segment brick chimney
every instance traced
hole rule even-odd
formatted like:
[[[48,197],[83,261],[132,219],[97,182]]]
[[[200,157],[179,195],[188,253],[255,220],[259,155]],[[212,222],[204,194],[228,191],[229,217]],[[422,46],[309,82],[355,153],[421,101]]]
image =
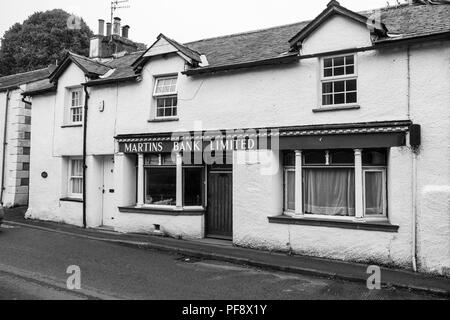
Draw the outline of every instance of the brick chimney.
[[[121,28],[121,18],[115,17],[113,23],[106,23],[106,35],[104,35],[104,26],[105,22],[102,18],[98,20],[98,34],[92,37],[90,41],[90,50],[89,57],[98,60],[105,60],[112,59],[115,55],[135,52],[139,50],[139,45],[128,38],[129,36],[129,31],[130,27],[126,25]]]

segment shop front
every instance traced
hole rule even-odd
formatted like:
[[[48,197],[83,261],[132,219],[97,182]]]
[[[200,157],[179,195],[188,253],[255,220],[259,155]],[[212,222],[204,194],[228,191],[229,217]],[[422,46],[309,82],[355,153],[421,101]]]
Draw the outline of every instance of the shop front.
[[[174,237],[199,238],[207,237],[232,240],[240,245],[265,237],[264,244],[274,235],[258,232],[258,222],[264,223],[264,229],[270,232],[270,226],[287,224],[328,225],[346,224],[346,228],[368,228],[384,225],[386,230],[399,229],[389,223],[389,181],[391,151],[407,146],[407,136],[411,123],[407,121],[300,127],[242,130],[232,133],[223,131],[179,134],[118,135],[119,153],[134,163],[135,202],[131,205],[119,207],[122,214],[141,214],[146,216],[154,230]],[[248,218],[255,215],[259,216],[250,222]],[[172,221],[161,217],[173,217]]]

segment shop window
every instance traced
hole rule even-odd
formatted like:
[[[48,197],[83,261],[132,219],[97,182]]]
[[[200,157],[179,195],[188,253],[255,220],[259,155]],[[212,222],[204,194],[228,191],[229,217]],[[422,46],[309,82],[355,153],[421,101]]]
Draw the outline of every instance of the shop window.
[[[176,117],[177,115],[178,98],[177,95],[177,75],[172,77],[165,77],[156,79],[154,91],[153,95],[156,101],[156,118],[165,118]]]
[[[172,206],[176,205],[176,168],[166,168],[163,167],[159,168],[145,168],[145,204],[162,205]]]
[[[176,196],[177,190],[177,174],[176,161],[169,152],[165,154],[150,154],[145,156],[144,161],[144,204],[149,205],[176,206],[177,202]],[[190,167],[185,166],[182,170],[183,184],[182,186],[183,206],[202,206],[204,198],[204,171],[203,167],[198,167],[194,166]]]
[[[357,95],[356,60],[354,55],[333,57],[322,59],[323,63],[322,67],[323,71],[322,76],[322,105],[326,106],[354,104],[357,103]]]
[[[80,158],[69,158],[69,181],[68,192],[70,197],[78,198],[82,198],[83,188],[83,160]]]
[[[203,168],[183,168],[183,178],[184,182],[183,193],[184,206],[203,206],[203,196],[204,190],[203,185],[204,187],[203,180],[204,180],[203,175]]]
[[[304,214],[322,216],[335,216],[356,217],[355,205],[356,201],[355,196],[355,152],[351,150],[330,150],[310,151],[304,150],[302,154],[302,190],[301,198]],[[387,217],[387,189],[386,185],[387,149],[369,149],[362,152],[363,164],[360,170],[364,181],[362,190],[364,207],[363,217]],[[295,212],[295,199],[296,195],[295,184],[295,153],[291,152],[284,155],[285,172],[284,176],[285,200],[285,211],[290,212]]]

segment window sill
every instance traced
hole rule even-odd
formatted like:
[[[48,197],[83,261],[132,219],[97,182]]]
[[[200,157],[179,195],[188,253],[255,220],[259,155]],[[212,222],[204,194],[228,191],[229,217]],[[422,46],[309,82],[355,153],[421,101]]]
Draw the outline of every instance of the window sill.
[[[60,201],[65,202],[74,202],[83,203],[83,199],[79,198],[64,197],[66,198],[61,198]]]
[[[126,213],[149,214],[155,215],[178,216],[202,216],[206,213],[204,208],[196,207],[188,208],[190,207],[185,207],[181,209],[177,209],[171,206],[165,208],[163,207],[145,207],[130,206],[126,207],[119,207],[119,211],[122,213]]]
[[[350,110],[357,110],[361,108],[359,105],[349,105],[347,106],[341,106],[325,107],[321,107],[314,109],[313,110],[314,113],[329,112],[341,111]]]
[[[179,118],[177,117],[169,117],[167,118],[157,118],[148,120],[149,123],[153,123],[166,122],[179,121]]]
[[[62,125],[61,128],[70,128],[81,127],[84,125],[82,124],[71,124],[69,125]]]
[[[269,217],[269,223],[280,224],[298,225],[313,226],[333,228],[337,228],[350,229],[372,231],[386,232],[397,233],[400,226],[393,225],[387,222],[382,222],[368,221],[368,222],[349,220],[341,220],[323,219],[303,217],[291,217],[284,215],[280,215],[282,216]]]

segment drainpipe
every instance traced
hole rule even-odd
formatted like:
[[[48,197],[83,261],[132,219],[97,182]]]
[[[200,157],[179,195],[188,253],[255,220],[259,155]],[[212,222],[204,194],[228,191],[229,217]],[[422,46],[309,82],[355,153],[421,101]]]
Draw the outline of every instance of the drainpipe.
[[[84,84],[85,100],[84,108],[83,123],[83,227],[87,229],[87,218],[86,205],[87,199],[86,194],[86,173],[87,165],[86,161],[87,147],[87,129],[88,107],[89,95],[86,84],[85,86]]]
[[[412,243],[411,247],[412,267],[414,272],[418,272],[417,265],[417,209],[418,211],[417,204],[417,159],[419,148],[412,148],[413,157],[412,162],[412,220]],[[407,46],[407,80],[408,84],[407,99],[407,115],[409,120],[412,120],[411,113],[411,53],[410,46]]]
[[[3,145],[2,150],[3,148],[2,159],[2,171],[0,195],[0,209],[3,209],[3,204],[4,186],[5,174],[6,152],[8,143],[7,142],[7,124],[8,122],[9,104],[11,92],[8,88],[6,95],[5,114],[4,122]]]

